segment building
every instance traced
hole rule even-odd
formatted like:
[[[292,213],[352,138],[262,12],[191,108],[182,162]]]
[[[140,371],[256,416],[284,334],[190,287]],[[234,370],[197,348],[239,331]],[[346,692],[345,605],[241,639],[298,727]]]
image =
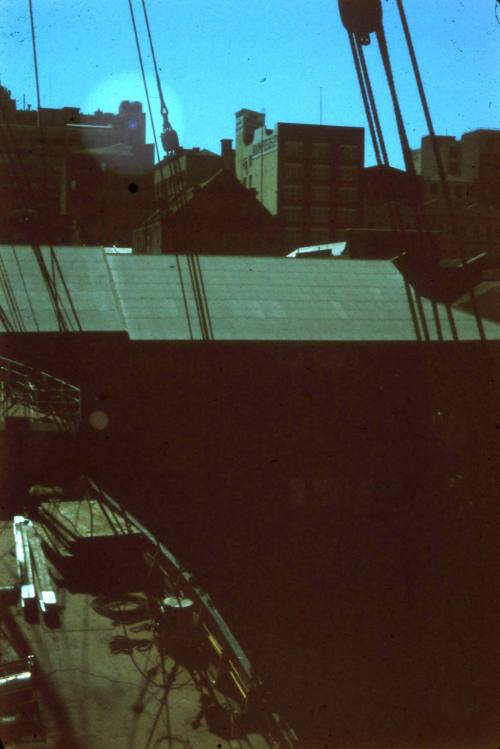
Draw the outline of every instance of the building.
[[[185,253],[231,255],[281,255],[282,241],[278,220],[255,198],[255,191],[246,189],[229,170],[219,169],[219,171],[204,181],[183,186],[175,197],[169,192],[170,200],[150,216],[145,223],[134,232],[133,243],[134,251],[142,254]],[[188,178],[193,180],[193,172],[186,171]],[[170,189],[174,185],[173,181],[167,184]],[[212,163],[207,160],[208,167],[212,168]],[[187,157],[185,164],[190,164]]]
[[[2,144],[0,187],[0,198],[4,207],[0,224],[0,231],[4,241],[43,241],[90,244],[98,242],[130,244],[132,228],[151,210],[147,205],[152,193],[151,184],[154,154],[152,144],[145,144],[145,115],[139,102],[122,101],[117,114],[98,111],[91,115],[81,113],[78,108],[66,107],[59,109],[42,108],[39,112],[28,108],[19,110],[8,89],[0,86],[0,136]]]
[[[378,166],[363,168],[361,178],[362,206],[362,220],[361,227],[369,229],[391,229],[397,227],[397,221],[402,229],[415,229],[415,207],[421,202],[423,195],[421,178],[413,176],[402,170],[388,166],[376,165]]]
[[[452,136],[441,136],[437,138],[450,193],[467,255],[474,255],[480,252],[488,252],[492,264],[497,265],[500,258],[500,130],[480,129],[463,134],[460,139]],[[451,230],[445,199],[440,182],[430,136],[422,138],[421,147],[413,152],[417,172],[422,176],[424,183],[425,208],[431,227],[449,237]],[[452,251],[449,246],[445,251]]]
[[[364,158],[364,128],[278,123],[273,130],[266,128],[264,114],[242,108],[236,115],[236,177],[248,188],[255,189],[258,200],[274,215],[278,217],[284,233],[284,249],[289,251],[298,247],[324,243],[343,238],[344,229],[359,225],[361,210],[360,175]]]
[[[209,150],[196,147],[190,149],[180,148],[175,155],[167,157],[154,166],[154,193],[156,201],[169,203],[176,202],[178,194],[182,189],[192,187],[206,181],[223,169],[234,173],[234,152],[231,139],[222,139],[220,155]]]

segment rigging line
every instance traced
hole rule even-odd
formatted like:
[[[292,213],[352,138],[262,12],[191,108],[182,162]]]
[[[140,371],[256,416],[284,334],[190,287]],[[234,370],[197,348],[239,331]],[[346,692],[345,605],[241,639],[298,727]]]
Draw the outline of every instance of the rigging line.
[[[3,310],[3,316],[5,320],[8,320],[9,328],[12,332],[16,331],[16,323],[11,321],[13,317],[15,321],[15,316],[13,313],[9,299],[9,295],[5,285],[5,282],[1,273],[0,274],[0,285],[2,288],[7,306],[9,309],[9,314]]]
[[[52,258],[56,268],[72,312],[75,319],[78,330],[82,331],[83,329],[75,306],[67,284],[67,282],[61,268],[59,260],[57,256],[53,247],[51,245],[50,249]]]
[[[437,335],[439,341],[443,341],[443,334],[440,317],[439,312],[439,308],[437,302],[432,298],[431,303],[433,314]]]
[[[17,152],[17,159],[21,172],[24,172],[24,181],[28,186],[28,188],[31,193],[32,203],[36,203],[31,182],[28,177],[24,163]],[[25,196],[23,193],[23,186],[16,173],[12,172],[14,180],[17,184],[19,196],[21,200],[22,208],[25,212],[28,210],[28,204]],[[15,153],[18,151],[17,144],[15,143],[9,123],[5,121],[7,127],[7,131],[12,145],[12,152]],[[47,286],[52,302],[53,300],[53,295],[49,285],[47,285],[47,281],[44,273],[40,265],[40,259],[36,258],[42,272],[43,279]],[[7,152],[12,162],[12,156],[10,151],[8,148]],[[32,243],[32,249],[36,256],[35,246]],[[32,304],[30,300],[30,306],[34,315]],[[19,268],[19,262],[16,255],[16,259]],[[37,328],[38,330],[38,324],[36,321]]]
[[[414,178],[416,177],[415,168],[400,107],[390,60],[384,29],[380,26],[376,33],[387,82],[390,90],[400,141],[404,159],[406,171]],[[420,198],[416,195],[413,204],[417,230],[421,235],[426,233],[428,243],[432,242],[429,236],[429,229],[427,219],[423,210]]]
[[[378,166],[384,166],[389,167],[389,162],[374,96],[364,55],[362,46],[356,42],[355,34],[349,33],[348,35],[363,102],[373,145]],[[401,230],[402,222],[398,202],[396,198],[393,179],[391,177],[390,182],[389,219],[393,230]]]
[[[41,102],[40,86],[36,37],[35,21],[34,17],[32,0],[28,0],[30,20],[33,55],[37,103],[37,124],[39,133],[42,161],[42,168],[46,194],[48,194],[47,165],[45,143],[42,119]]]
[[[17,253],[15,245],[11,243],[12,250],[15,260],[22,282],[25,293],[28,303],[35,325],[37,332],[40,329],[33,305],[27,287],[25,279]]]
[[[0,253],[0,280],[11,315],[14,320],[20,333],[24,327],[23,324],[22,317],[15,295],[14,291],[10,282],[3,258]]]
[[[459,339],[455,321],[452,312],[451,306],[447,303],[446,309],[448,320],[452,334],[453,340],[458,341]]]
[[[32,0],[28,0],[31,30],[35,77],[37,102],[37,121],[39,129],[41,129],[41,101],[40,92],[39,75],[37,55],[36,41],[35,24],[33,10]]]
[[[405,278],[404,281],[405,289],[410,309],[413,324],[417,340],[421,342],[422,337],[415,308],[415,305],[412,294],[412,289],[410,285]]]
[[[159,70],[156,57],[149,21],[148,13],[145,0],[141,0],[142,4],[146,27],[148,35],[153,63],[154,67],[158,91],[160,99],[160,104],[163,112],[168,115],[168,111],[163,94],[161,82],[159,74]]]
[[[207,295],[201,266],[200,257],[197,253],[194,257],[195,257],[195,262],[197,267],[199,278],[200,287],[202,296],[206,318],[207,325],[207,329],[210,339],[213,340],[214,336],[213,329]]]
[[[1,304],[0,306],[0,320],[4,326],[7,331],[11,333],[15,332],[15,330],[12,325]]]
[[[174,204],[178,210],[185,204],[185,200],[181,199],[185,197],[185,189],[184,178],[180,164],[179,157],[176,153],[170,156],[170,173],[174,175],[172,180],[174,197]],[[162,114],[165,114],[168,118],[168,110],[163,93],[158,64],[149,21],[149,17],[145,0],[141,0],[145,22],[154,69]]]
[[[387,81],[391,95],[398,131],[406,169],[410,174],[414,174],[415,170],[410,148],[396,90],[387,44],[383,27],[379,27],[376,32],[378,43]]]
[[[420,98],[430,137],[439,177],[442,186],[454,238],[457,242],[462,262],[465,262],[464,250],[462,241],[459,235],[455,212],[452,201],[448,182],[446,178],[442,157],[438,144],[425,92],[415,51],[402,0],[396,0],[407,45]]]
[[[32,245],[33,252],[37,261],[42,277],[44,281],[57,319],[59,330],[62,332],[67,330],[66,323],[59,307],[59,299],[56,291],[54,290],[51,278],[45,263],[40,246],[37,243]]]
[[[431,340],[428,326],[422,302],[422,299],[419,293],[415,289],[415,296],[416,300],[417,308],[419,312],[420,320],[422,327],[425,341],[429,341]]]
[[[403,0],[396,0],[401,21],[410,57],[423,111],[431,140],[434,156],[450,222],[453,238],[457,245],[462,264],[466,264],[466,254],[463,240],[458,227],[457,219],[443,162],[427,100],[413,43],[412,37],[403,3]],[[484,328],[472,289],[469,293],[479,333],[481,339],[485,340]]]
[[[381,166],[381,156],[374,126],[372,114],[368,100],[365,81],[364,81],[356,47],[354,40],[354,34],[350,33],[348,35],[355,67],[361,92],[363,102],[370,132],[371,138],[375,153],[377,164]]]
[[[385,167],[390,168],[390,164],[376,102],[366,61],[363,46],[354,34],[354,42],[358,56],[360,68],[366,88],[366,92],[373,118],[374,128],[378,139],[382,162]],[[395,187],[393,174],[389,171],[389,208],[390,220],[393,230],[401,231],[403,228],[403,223],[396,189]]]
[[[188,302],[183,278],[182,273],[182,269],[180,263],[179,255],[176,253],[176,262],[180,283],[182,296],[186,317],[189,333],[190,339],[193,340],[193,333],[189,310]]]
[[[365,58],[363,47],[359,41],[355,38],[355,43],[358,53],[361,69],[366,85],[367,93],[373,114],[375,128],[378,136],[382,158],[384,165],[389,166],[389,161],[379,117],[377,107]]]
[[[202,340],[208,339],[208,332],[205,319],[201,297],[199,286],[194,265],[193,255],[189,253],[186,257],[190,274],[191,281],[198,315],[198,320],[200,327],[200,331]]]
[[[144,64],[137,28],[134,9],[133,10],[132,0],[128,0],[128,2],[133,29],[138,56],[145,93],[152,129],[156,153],[158,161],[160,162],[160,155],[157,136],[153,118],[150,97],[145,72]]]
[[[40,87],[36,38],[35,21],[34,17],[32,0],[28,0],[29,8],[31,31],[33,54],[37,102],[37,121],[40,138],[42,161],[43,176],[46,194],[48,194],[47,158],[42,119]],[[59,308],[59,297],[55,283],[55,279],[51,279],[45,264],[45,261],[38,247],[38,252],[34,245],[33,247],[44,279],[49,283],[49,292],[55,304],[56,312],[59,324],[60,330],[66,330],[66,324]],[[55,250],[50,245],[51,259]],[[73,303],[71,302],[72,309],[74,309]]]
[[[65,324],[70,324],[69,318],[65,312],[64,307],[61,307],[61,299],[58,291],[57,286],[55,271],[54,255],[54,251],[52,246],[50,246],[49,251],[51,266],[50,283],[57,302],[58,309],[61,310],[61,316],[66,318]]]

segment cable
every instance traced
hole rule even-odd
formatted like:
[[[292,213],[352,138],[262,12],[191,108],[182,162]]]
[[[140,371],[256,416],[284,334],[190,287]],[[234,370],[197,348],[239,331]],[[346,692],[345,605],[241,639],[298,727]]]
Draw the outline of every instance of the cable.
[[[45,187],[45,194],[49,196],[47,169],[47,158],[42,118],[40,86],[36,40],[36,31],[32,0],[28,0],[31,30],[37,102],[37,121],[40,139],[42,162],[43,176]],[[53,303],[60,330],[63,331],[67,330],[67,326],[60,309],[59,302],[60,301],[55,279],[55,271],[51,279],[46,268],[45,262],[38,245],[34,244],[33,248],[38,263]],[[54,270],[57,270],[79,330],[82,330],[82,328],[58,261],[55,255],[54,248],[49,244],[51,260]]]
[[[33,305],[32,304],[31,298],[28,292],[26,283],[19,260],[16,250],[15,246],[11,243],[12,250],[25,293],[35,325],[38,332],[39,328],[38,322]]]
[[[151,53],[154,67],[157,85],[162,113],[165,113],[168,117],[168,111],[163,94],[157,61],[151,33],[148,14],[146,6],[145,0],[141,0],[150,46]]]
[[[412,38],[402,0],[396,0],[405,37],[422,106],[432,145],[434,156],[450,222],[452,235],[457,247],[463,266],[466,262],[466,256],[464,244],[458,228],[457,220],[443,163],[427,100],[414,47]],[[484,328],[477,306],[474,292],[471,288],[469,294],[479,334],[481,340],[486,340]],[[498,9],[498,0],[496,7]]]
[[[146,78],[144,64],[141,49],[137,28],[134,10],[132,4],[132,0],[128,0],[128,2],[131,18],[140,67],[147,103],[152,129],[156,153],[157,155],[158,161],[160,161],[160,156],[157,137],[154,122],[148,86]]]

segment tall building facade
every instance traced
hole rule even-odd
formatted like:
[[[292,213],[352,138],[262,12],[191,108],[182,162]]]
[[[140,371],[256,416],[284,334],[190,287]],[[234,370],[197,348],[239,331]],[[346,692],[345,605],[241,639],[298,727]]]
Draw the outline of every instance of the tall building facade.
[[[452,136],[438,136],[437,140],[459,227],[467,254],[474,255],[482,251],[489,253],[491,260],[497,265],[500,261],[500,130],[480,129],[463,134],[460,139]],[[442,191],[430,137],[422,138],[421,147],[413,152],[417,172],[422,176],[426,214],[433,229],[442,233],[444,238],[452,236],[447,207]],[[450,245],[445,251],[452,254],[453,249]]]
[[[8,89],[0,86],[0,198],[3,208],[0,230],[3,241],[101,244],[130,241],[132,228],[138,223],[152,192],[153,146],[145,143],[145,115],[139,102],[122,101],[118,113],[96,112],[90,115],[81,113],[78,108],[66,107],[59,109],[43,108],[39,111],[18,108]]]
[[[360,225],[361,215],[361,172],[364,160],[364,128],[278,123],[273,130],[266,128],[264,114],[243,108],[236,115],[236,155],[235,162],[236,176],[247,188],[255,189],[258,200],[274,215],[278,217],[283,231],[284,249],[289,250],[297,247],[324,243],[344,237],[346,229]]]

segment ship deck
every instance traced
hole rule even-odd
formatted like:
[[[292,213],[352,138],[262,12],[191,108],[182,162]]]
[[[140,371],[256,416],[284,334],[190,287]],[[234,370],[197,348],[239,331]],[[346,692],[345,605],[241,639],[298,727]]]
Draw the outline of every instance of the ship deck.
[[[257,749],[276,746],[268,730],[259,731],[245,707],[249,704],[243,681],[238,675],[237,654],[230,652],[203,606],[195,605],[187,618],[181,607],[167,611],[167,618],[160,627],[154,592],[170,593],[190,604],[183,591],[168,580],[164,564],[159,565],[141,532],[123,533],[123,520],[109,510],[96,512],[97,503],[87,499],[66,503],[57,499],[41,505],[34,515],[31,533],[39,538],[58,603],[40,611],[40,606],[31,609],[29,600],[19,603],[19,556],[12,519],[1,521],[0,546],[1,584],[11,600],[2,604],[0,669],[5,676],[5,665],[34,655],[33,676],[24,684],[2,682],[2,738],[7,747],[43,746],[49,749],[137,749],[153,747],[190,747],[197,749],[224,747],[253,747]],[[105,523],[112,524],[119,533],[106,534]],[[39,568],[35,568],[36,590],[40,587]]]

